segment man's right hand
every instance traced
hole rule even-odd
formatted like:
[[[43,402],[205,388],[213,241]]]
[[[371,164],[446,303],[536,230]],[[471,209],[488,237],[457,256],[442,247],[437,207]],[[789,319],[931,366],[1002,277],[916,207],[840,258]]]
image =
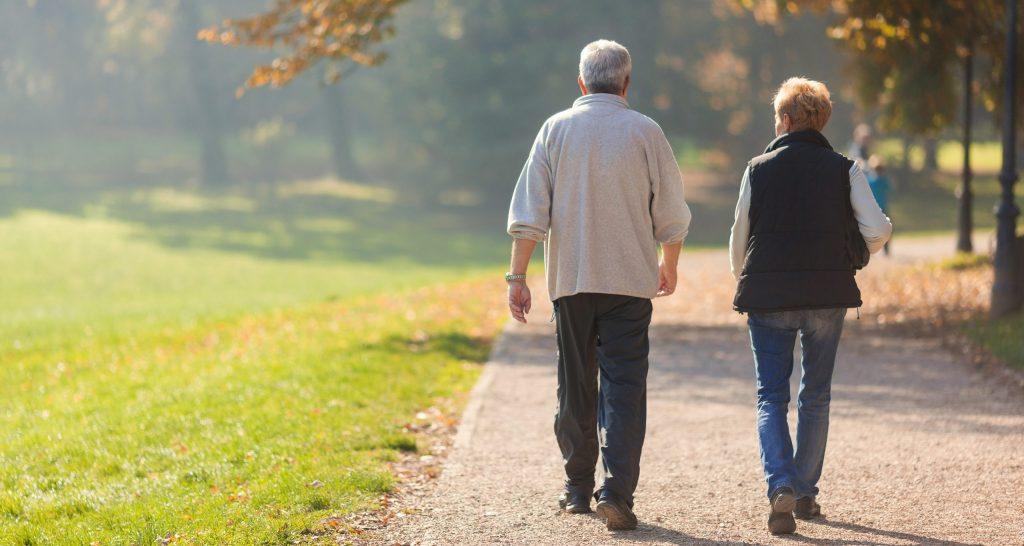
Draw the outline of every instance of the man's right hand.
[[[662,297],[670,295],[675,292],[677,284],[677,266],[679,257],[682,247],[682,242],[676,242],[678,243],[662,244],[662,251],[663,255],[659,267],[659,275],[658,290],[655,297]]]
[[[657,293],[655,297],[663,297],[668,296],[674,293],[677,285],[677,268],[676,264],[662,261],[659,267],[659,284]]]
[[[512,317],[519,322],[526,323],[526,316],[529,312],[531,307],[531,292],[525,281],[513,281],[508,283],[508,299],[509,307]]]

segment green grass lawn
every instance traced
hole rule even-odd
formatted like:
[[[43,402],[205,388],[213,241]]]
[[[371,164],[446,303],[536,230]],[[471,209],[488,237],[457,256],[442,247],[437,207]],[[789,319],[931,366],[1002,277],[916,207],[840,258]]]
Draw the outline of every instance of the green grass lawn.
[[[500,270],[506,249],[499,228],[465,229],[460,214],[419,211],[393,201],[379,188],[314,181],[261,190],[206,193],[161,187],[44,190],[16,185],[0,186],[0,475],[0,544],[154,544],[161,536],[192,544],[276,544],[316,538],[325,518],[369,506],[394,484],[385,464],[402,451],[416,449],[416,439],[401,428],[420,410],[459,397],[472,385],[500,323]]]
[[[971,340],[983,347],[1005,363],[1020,370],[1024,370],[1024,317],[1024,313],[1019,312],[1014,315],[997,320],[981,319],[965,326],[965,330]]]
[[[974,344],[984,349],[1010,366],[1024,370],[1024,312],[1017,313],[1000,319],[992,319],[980,313],[959,325],[961,329]],[[954,272],[984,271],[988,273],[984,278],[987,285],[991,278],[992,257],[986,254],[958,253],[954,256],[937,262],[936,266],[942,269]]]
[[[902,163],[902,145],[898,139],[884,139],[877,142],[876,150],[886,158],[890,167],[889,172],[893,187],[890,197],[890,214],[897,229],[896,237],[911,233],[951,231],[956,229],[958,204],[957,189],[961,183],[962,147],[957,141],[943,141],[939,143],[937,154],[939,168],[936,173],[919,172],[923,165],[924,151],[920,145],[913,145],[910,150],[910,164],[915,173],[904,173],[895,168]],[[974,202],[972,208],[975,226],[980,229],[992,229],[995,225],[993,208],[998,199],[999,185],[996,175],[1000,165],[1000,143],[991,141],[972,143],[972,157]]]
[[[962,148],[959,142],[952,140],[941,141],[937,148],[938,171],[931,173],[921,171],[924,160],[924,150],[918,142],[909,149],[909,163],[913,172],[905,173],[898,168],[902,163],[903,148],[900,139],[879,139],[875,145],[875,151],[886,159],[892,184],[890,199],[890,214],[896,228],[896,237],[916,233],[930,233],[956,230],[958,205],[957,190],[961,180]],[[995,224],[992,208],[998,197],[999,187],[996,177],[1000,159],[1000,143],[992,141],[972,143],[973,187],[975,197],[972,209],[976,227],[990,230]]]
[[[983,175],[993,175],[997,174],[1001,165],[1001,143],[997,141],[974,141],[971,146],[971,161],[973,173]],[[940,170],[949,173],[961,173],[963,162],[963,147],[959,141],[953,140],[944,140],[938,143],[937,152],[937,161]],[[902,164],[903,147],[900,139],[882,139],[877,142],[877,152],[886,158],[890,166],[894,167]],[[916,143],[909,148],[909,164],[913,170],[922,170],[924,163],[925,152],[920,143]]]
[[[890,214],[896,230],[895,238],[912,233],[954,232],[957,226],[958,201],[956,189],[960,179],[956,176],[942,172],[929,175],[921,173],[912,175],[912,179],[902,179],[901,175],[892,172],[892,177],[898,185],[890,193]],[[977,176],[974,181],[974,198],[972,209],[975,228],[989,230],[995,227],[995,220],[993,208],[998,199],[998,181],[993,177]]]

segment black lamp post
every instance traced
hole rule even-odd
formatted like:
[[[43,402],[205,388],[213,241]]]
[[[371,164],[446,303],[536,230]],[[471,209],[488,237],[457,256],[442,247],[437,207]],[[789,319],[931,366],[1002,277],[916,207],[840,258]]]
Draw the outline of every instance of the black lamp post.
[[[991,313],[993,317],[1001,317],[1017,309],[1021,303],[1016,268],[1016,220],[1020,212],[1014,201],[1014,185],[1017,179],[1015,163],[1016,68],[1017,0],[1007,0],[1007,28],[1005,62],[1005,91],[1002,145],[1002,166],[999,177],[1002,190],[999,204],[996,208],[997,222],[997,243],[994,261],[995,276],[991,300]]]

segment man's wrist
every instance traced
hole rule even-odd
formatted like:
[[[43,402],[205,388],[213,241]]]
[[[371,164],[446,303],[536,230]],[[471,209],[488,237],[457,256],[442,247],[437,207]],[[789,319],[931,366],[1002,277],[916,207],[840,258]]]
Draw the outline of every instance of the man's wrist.
[[[507,283],[516,282],[525,282],[526,278],[526,273],[513,273],[509,272],[505,274],[505,279]]]

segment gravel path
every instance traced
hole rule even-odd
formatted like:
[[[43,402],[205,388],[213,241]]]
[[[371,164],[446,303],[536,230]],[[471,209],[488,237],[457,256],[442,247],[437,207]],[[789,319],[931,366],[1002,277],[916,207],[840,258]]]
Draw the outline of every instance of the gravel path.
[[[790,542],[818,544],[1024,544],[1024,395],[959,361],[936,341],[877,335],[849,317],[834,382],[830,439],[819,499],[828,518],[815,522],[798,522],[798,535],[774,539],[765,528],[767,507],[755,433],[754,382],[751,356],[743,322],[712,287],[731,285],[724,251],[684,253],[682,270],[686,279],[676,297],[656,303],[649,382],[649,421],[636,508],[641,527],[635,532],[609,533],[596,517],[559,514],[555,502],[561,482],[560,459],[551,428],[555,402],[554,338],[549,305],[537,306],[528,325],[510,324],[474,393],[451,454],[433,491],[424,497],[398,499],[400,514],[374,539],[382,543],[441,544],[752,544]],[[927,240],[900,244],[906,261],[950,245]],[[871,267],[884,272],[886,260]]]

